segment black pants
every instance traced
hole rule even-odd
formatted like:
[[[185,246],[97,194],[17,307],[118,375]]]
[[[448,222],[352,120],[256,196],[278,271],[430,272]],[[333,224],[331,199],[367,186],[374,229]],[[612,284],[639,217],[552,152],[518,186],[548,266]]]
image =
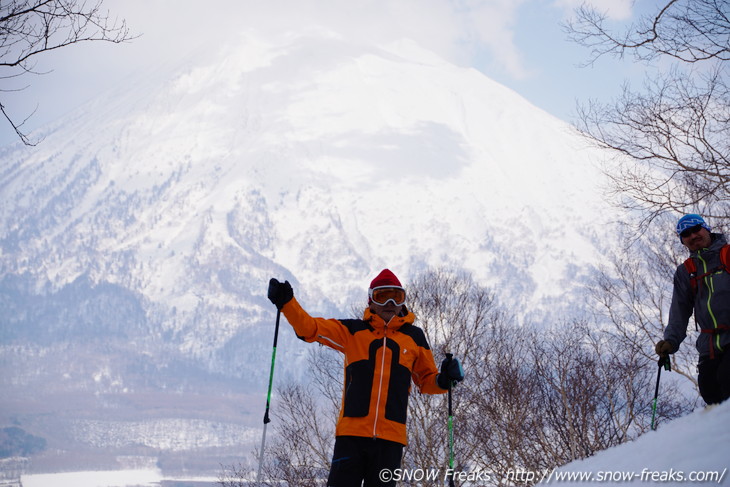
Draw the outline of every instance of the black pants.
[[[335,442],[333,458],[327,485],[329,487],[366,487],[395,486],[395,481],[384,482],[380,479],[391,480],[390,472],[400,467],[404,445],[395,442],[379,439],[350,436],[337,436]],[[380,474],[384,470],[388,470],[384,474]]]
[[[701,396],[707,404],[716,404],[730,398],[730,353],[726,353],[720,354],[716,353],[714,359],[710,359],[709,356],[701,356],[698,364],[698,382]]]

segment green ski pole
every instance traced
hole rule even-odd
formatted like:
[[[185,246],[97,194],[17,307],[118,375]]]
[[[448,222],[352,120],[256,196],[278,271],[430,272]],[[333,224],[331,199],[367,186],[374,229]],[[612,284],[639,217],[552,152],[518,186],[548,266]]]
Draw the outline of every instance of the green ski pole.
[[[270,421],[269,414],[271,399],[274,370],[277,346],[281,310],[277,310],[275,330],[273,343],[273,347],[270,372],[267,396],[266,407],[263,421],[264,425],[261,445],[259,459],[259,466],[257,476],[257,483],[260,483],[263,463],[267,425]]]
[[[669,356],[659,357],[658,364],[658,368],[655,392],[652,405],[652,412],[651,429],[656,431],[656,414],[658,398],[660,378],[662,369],[663,368],[668,371],[671,371],[671,365]]]

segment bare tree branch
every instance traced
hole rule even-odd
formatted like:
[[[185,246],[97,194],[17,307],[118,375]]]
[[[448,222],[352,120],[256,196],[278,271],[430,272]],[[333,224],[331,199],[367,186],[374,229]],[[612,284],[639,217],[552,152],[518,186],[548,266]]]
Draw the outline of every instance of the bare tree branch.
[[[621,58],[630,53],[637,60],[647,62],[663,57],[673,61],[673,67],[655,79],[647,79],[641,91],[634,91],[627,86],[613,104],[588,103],[579,107],[577,128],[599,147],[612,151],[617,155],[615,163],[606,168],[618,205],[644,216],[638,224],[644,230],[663,213],[700,212],[717,224],[730,223],[730,88],[726,63],[730,58],[730,0],[672,0],[664,2],[655,15],[643,18],[628,27],[623,34],[615,34],[608,29],[606,16],[586,7],[576,10],[576,21],[566,24],[566,30],[573,41],[590,49],[589,65],[605,54]]]
[[[607,26],[607,16],[588,6],[583,6],[576,10],[576,19],[563,25],[571,40],[590,49],[590,64],[606,54],[622,59],[630,52],[636,60],[649,61],[661,56],[668,56],[687,63],[694,63],[711,60],[730,61],[730,32],[729,3],[725,0],[670,0],[658,9],[657,13],[651,16],[646,16],[630,26],[620,35],[612,33]]]
[[[37,144],[30,141],[30,140],[21,130],[22,127],[33,114],[37,111],[37,107],[33,111],[33,112],[20,123],[16,123],[8,114],[4,106],[0,102],[0,111],[4,117],[24,144],[30,146],[34,146]]]
[[[35,61],[39,55],[84,42],[97,41],[120,43],[134,39],[125,21],[111,18],[109,13],[102,10],[102,0],[90,2],[83,0],[11,0],[0,3],[0,80],[10,80],[34,74],[42,74],[35,71]],[[24,124],[32,114],[19,123],[15,121],[15,116],[9,113],[6,106],[1,105],[4,117],[25,145],[34,145],[22,130]],[[3,86],[0,92],[5,93],[21,90]]]

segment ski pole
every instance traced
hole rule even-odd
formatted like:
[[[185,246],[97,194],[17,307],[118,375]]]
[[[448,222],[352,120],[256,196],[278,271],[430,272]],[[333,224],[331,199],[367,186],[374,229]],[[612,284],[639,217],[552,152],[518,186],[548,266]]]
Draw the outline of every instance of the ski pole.
[[[266,433],[267,425],[270,421],[269,414],[272,390],[273,379],[275,362],[278,336],[281,311],[277,310],[275,330],[274,337],[270,371],[267,396],[266,407],[263,421],[264,425],[261,445],[259,459],[259,466],[257,476],[257,483],[261,482],[261,477],[264,454]]]
[[[453,381],[449,380],[448,387],[448,417],[449,451],[449,487],[454,487],[454,481],[453,477],[454,473],[454,434],[453,419],[452,396],[452,391]],[[446,358],[450,361],[454,355],[450,353],[446,353]]]
[[[671,371],[671,365],[669,356],[659,357],[658,363],[658,367],[657,378],[656,382],[655,393],[652,406],[652,412],[651,429],[656,431],[656,414],[660,379],[662,368],[668,371]]]

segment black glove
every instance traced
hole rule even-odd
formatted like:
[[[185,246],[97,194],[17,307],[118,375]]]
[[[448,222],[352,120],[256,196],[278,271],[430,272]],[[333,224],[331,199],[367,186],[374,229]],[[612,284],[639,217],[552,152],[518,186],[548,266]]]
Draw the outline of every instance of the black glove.
[[[454,358],[445,358],[441,364],[440,372],[437,378],[437,384],[443,389],[448,389],[450,384],[454,382],[461,382],[464,378],[464,372],[458,359]]]
[[[667,340],[662,340],[658,342],[655,347],[655,350],[658,355],[663,358],[669,356],[667,355],[673,353],[676,351],[672,343]]]
[[[268,299],[276,306],[278,310],[281,310],[285,304],[289,302],[293,297],[293,290],[288,280],[282,283],[273,277],[269,282],[268,293]]]

